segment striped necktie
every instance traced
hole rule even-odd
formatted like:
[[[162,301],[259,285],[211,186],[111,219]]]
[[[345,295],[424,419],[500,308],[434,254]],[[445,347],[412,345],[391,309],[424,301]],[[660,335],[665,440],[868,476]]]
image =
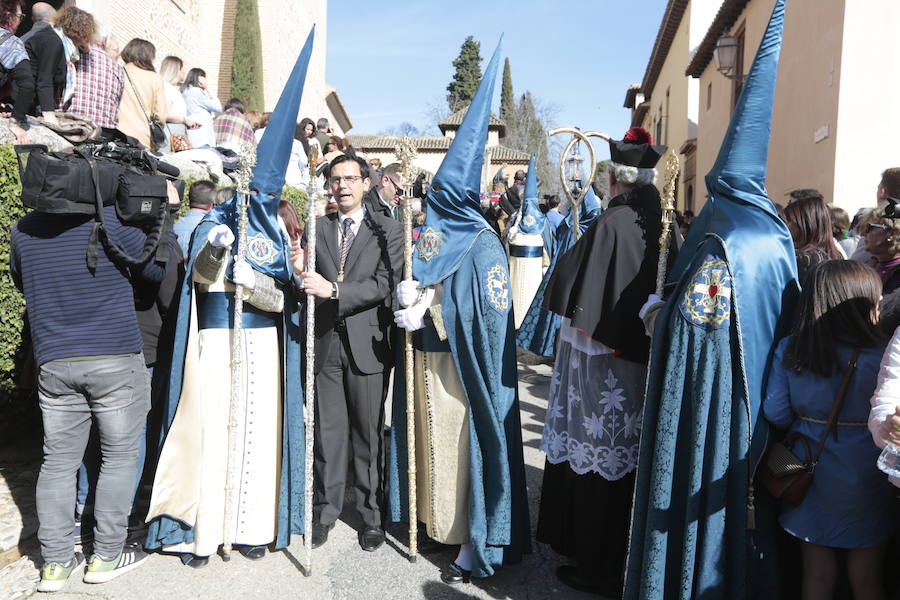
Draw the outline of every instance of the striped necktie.
[[[352,218],[346,218],[342,224],[342,239],[340,249],[339,274],[338,277],[339,281],[343,281],[345,264],[349,251],[354,239],[355,235],[352,228],[354,221]]]

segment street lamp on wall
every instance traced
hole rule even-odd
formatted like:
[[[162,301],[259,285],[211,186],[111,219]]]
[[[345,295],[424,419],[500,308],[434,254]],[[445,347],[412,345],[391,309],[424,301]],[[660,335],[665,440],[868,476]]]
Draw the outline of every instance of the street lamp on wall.
[[[737,60],[739,47],[739,43],[736,37],[724,33],[717,41],[714,53],[714,58],[717,70],[729,79],[736,79],[735,70]]]

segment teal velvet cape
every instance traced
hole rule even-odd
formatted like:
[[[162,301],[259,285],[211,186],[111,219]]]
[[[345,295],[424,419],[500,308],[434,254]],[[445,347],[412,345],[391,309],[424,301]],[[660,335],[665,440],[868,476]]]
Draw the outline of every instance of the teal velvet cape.
[[[494,232],[486,228],[479,233],[457,268],[443,280],[442,314],[447,334],[447,343],[466,394],[469,408],[469,470],[470,474],[469,537],[474,549],[473,577],[488,577],[502,564],[517,562],[522,554],[530,551],[530,532],[517,387],[517,367],[507,259],[502,244]],[[395,371],[389,466],[388,516],[392,522],[408,521],[407,435],[405,373],[400,360]]]

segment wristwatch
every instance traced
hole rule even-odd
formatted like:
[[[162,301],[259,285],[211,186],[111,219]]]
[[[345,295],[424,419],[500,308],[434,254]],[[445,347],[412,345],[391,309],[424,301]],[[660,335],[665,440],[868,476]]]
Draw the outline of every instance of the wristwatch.
[[[332,286],[332,290],[331,294],[330,299],[338,299],[338,287],[336,282],[332,282],[331,284]]]

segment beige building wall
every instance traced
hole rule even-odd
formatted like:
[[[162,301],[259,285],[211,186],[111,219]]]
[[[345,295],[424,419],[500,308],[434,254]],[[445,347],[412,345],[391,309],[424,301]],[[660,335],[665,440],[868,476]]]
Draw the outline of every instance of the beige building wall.
[[[785,31],[774,102],[766,187],[773,201],[786,205],[788,191],[799,188],[816,188],[828,201],[853,213],[860,208],[874,205],[876,188],[885,167],[900,166],[900,148],[890,142],[900,136],[900,116],[894,108],[900,104],[900,80],[884,70],[900,63],[900,40],[892,33],[900,29],[900,4],[894,0],[868,0],[864,2],[837,0],[792,0],[786,6]],[[698,141],[698,175],[704,175],[712,168],[731,115],[732,82],[716,71],[712,60],[700,78],[700,133]],[[752,0],[731,29],[732,35],[745,28],[745,73],[749,70],[775,0]],[[712,101],[706,106],[707,93]]]
[[[262,40],[262,52],[265,75],[264,84],[264,94],[266,110],[273,110],[311,27],[315,24],[316,28],[313,50],[298,118],[309,117],[315,121],[322,116],[328,118],[337,135],[345,135],[326,104],[327,87],[325,78],[327,38],[327,0],[262,0],[259,4],[261,30],[265,33]]]
[[[900,166],[900,148],[897,144],[900,134],[900,79],[897,75],[897,69],[900,64],[900,3],[896,0],[847,0],[843,26],[843,53],[840,72],[839,110],[836,127],[837,145],[834,176],[834,201],[853,215],[856,209],[875,205],[875,195],[881,172],[886,168]]]
[[[686,76],[685,71],[695,48],[703,38],[717,10],[720,0],[691,0],[685,10],[654,86],[650,92],[649,107],[641,125],[652,134],[655,143],[664,144],[677,153],[689,139],[696,138],[699,106],[699,84],[697,80]],[[685,156],[680,156],[683,170],[676,191],[676,206],[681,209],[685,208],[688,195],[688,186],[693,186],[695,208],[697,198],[696,181],[684,176]],[[663,170],[660,166],[657,186],[661,192],[664,184]],[[608,132],[620,136],[621,132]]]
[[[781,54],[774,106],[767,175],[767,187],[771,200],[786,205],[790,190],[801,188],[817,188],[829,203],[844,204],[834,193],[835,156],[837,145],[838,105],[842,64],[842,23],[844,16],[844,0],[792,0],[786,8],[784,41]]]

